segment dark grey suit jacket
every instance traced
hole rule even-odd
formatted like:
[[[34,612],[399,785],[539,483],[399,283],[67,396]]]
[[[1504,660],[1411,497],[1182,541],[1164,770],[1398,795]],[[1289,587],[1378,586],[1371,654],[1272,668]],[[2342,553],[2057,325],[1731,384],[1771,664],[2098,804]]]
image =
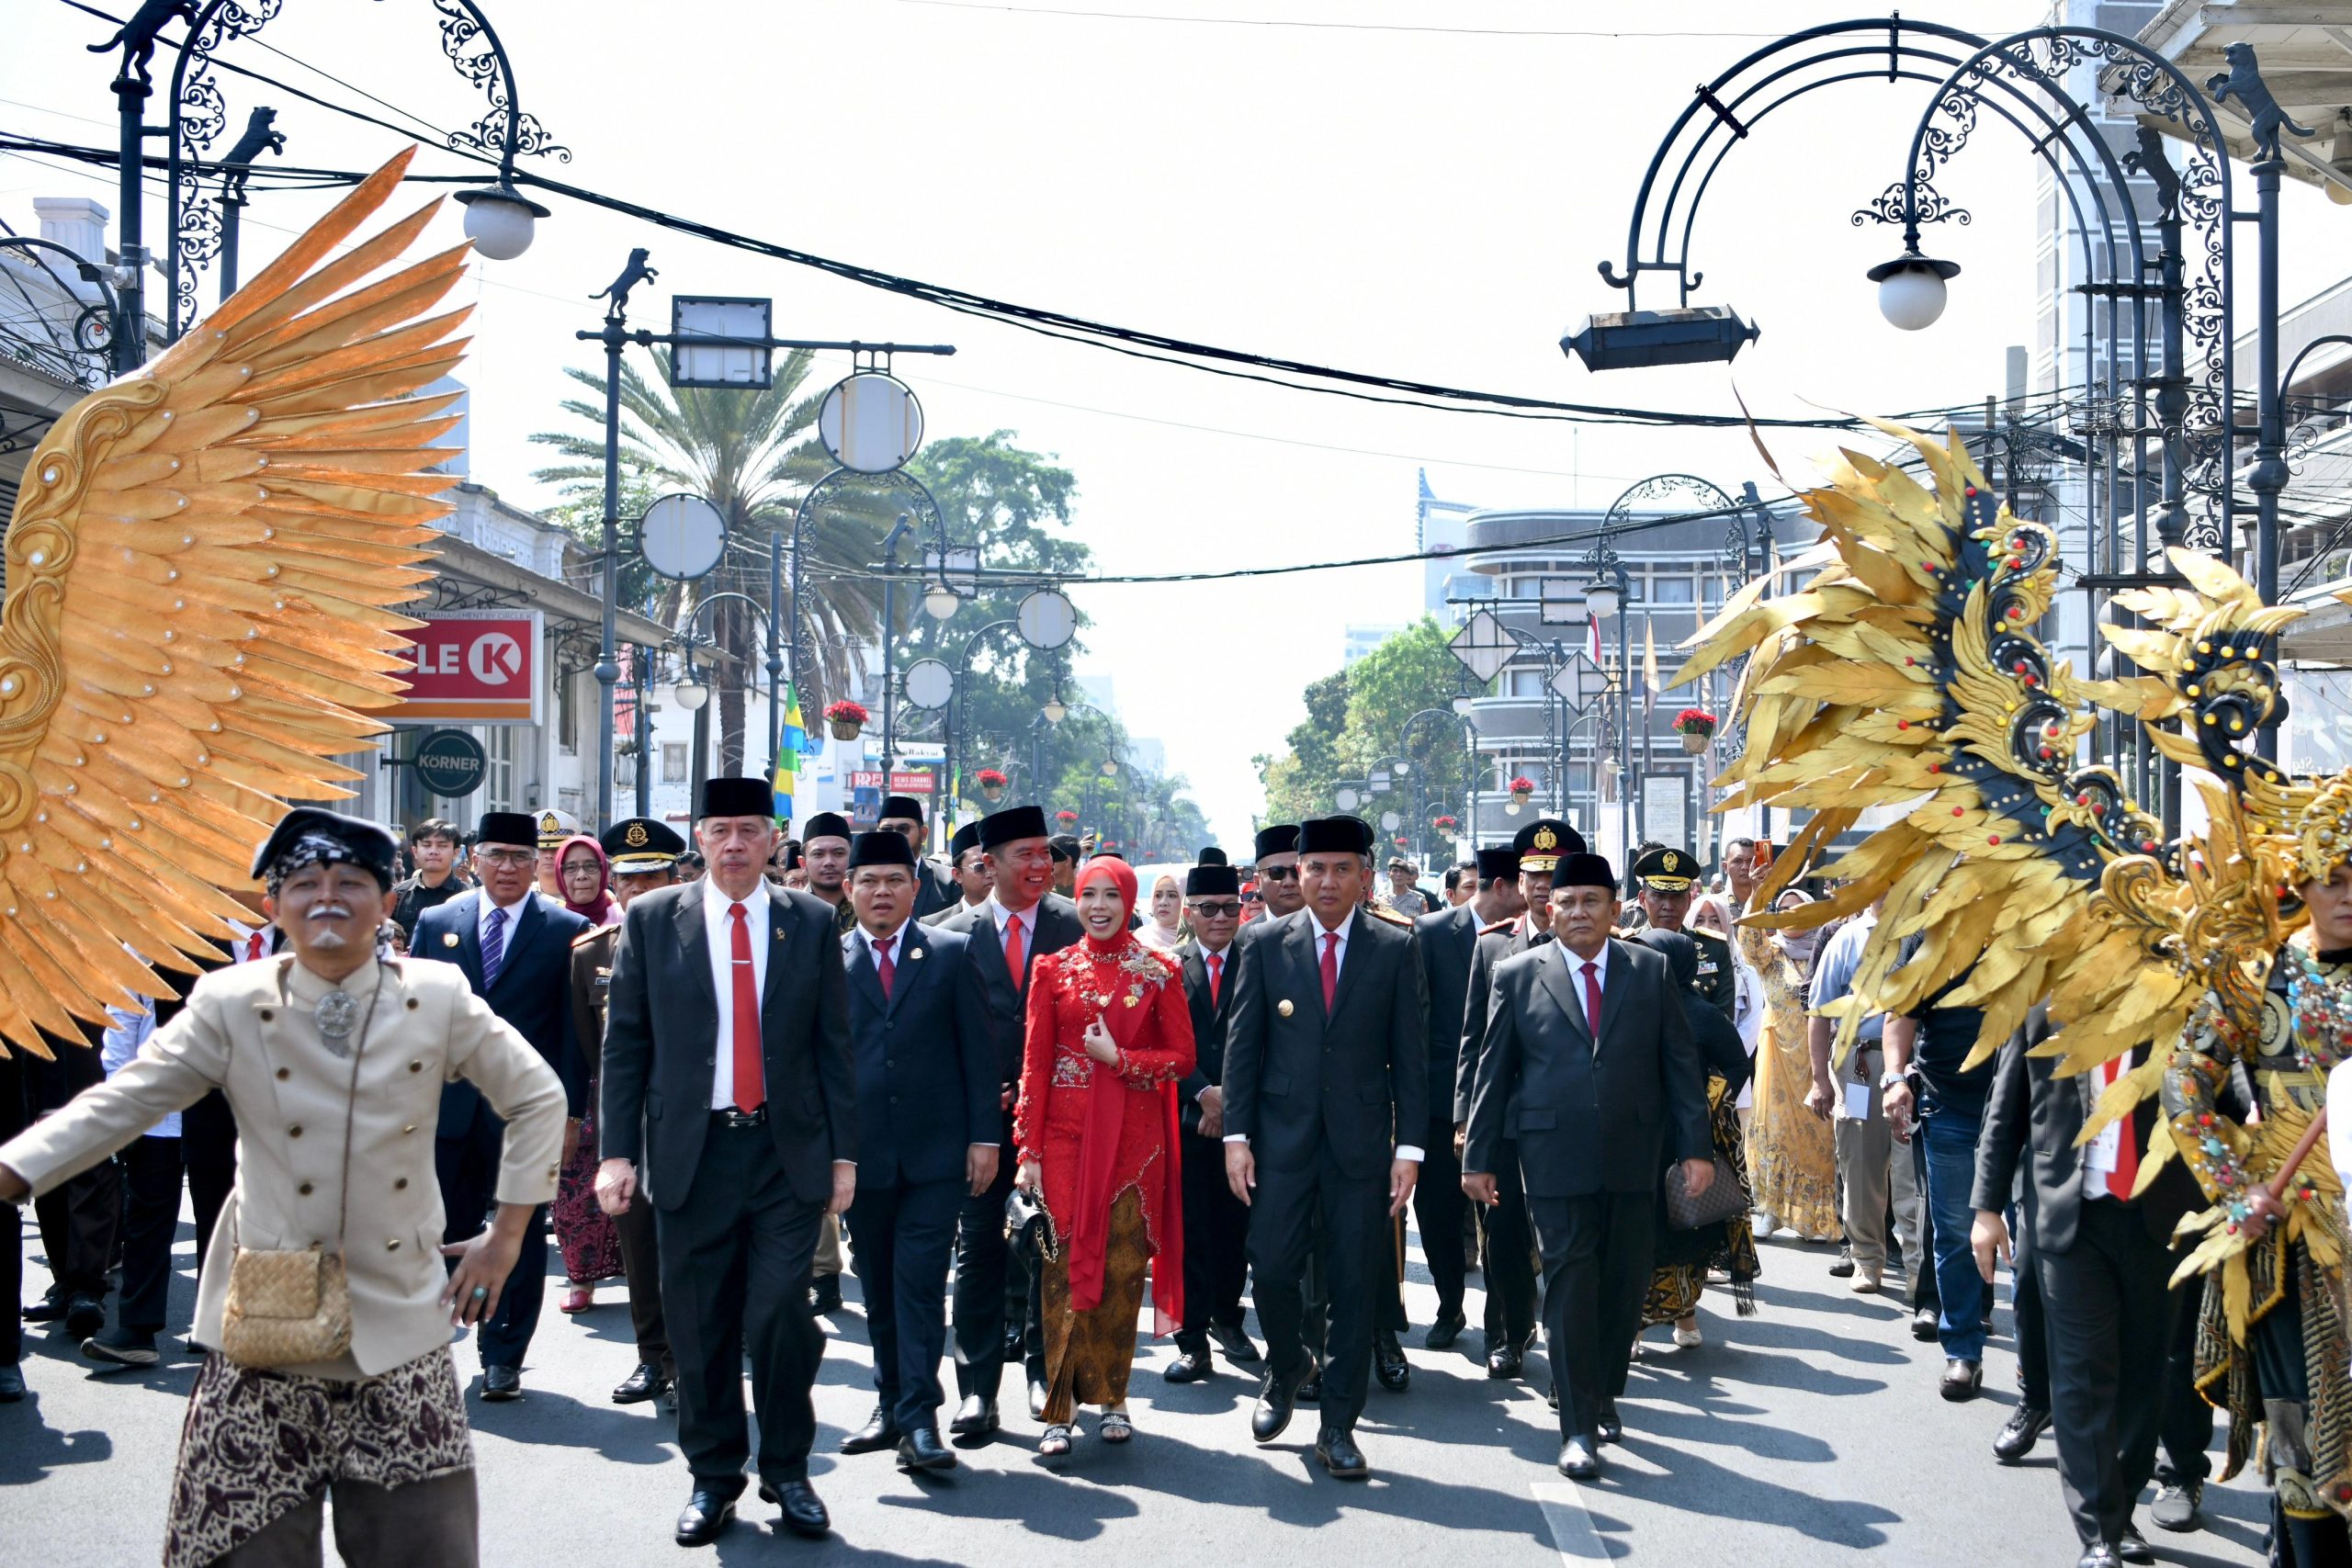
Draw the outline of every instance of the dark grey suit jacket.
[[[1211,998],[1205,955],[1196,941],[1187,940],[1177,951],[1190,1013],[1196,1053],[1195,1069],[1180,1083],[1181,1122],[1185,1133],[1198,1132],[1201,1113],[1197,1097],[1204,1089],[1223,1084],[1226,1037],[1235,998],[1238,960],[1238,942],[1227,946],[1216,999]]]
[[[1602,996],[1600,1037],[1597,1045],[1588,1032],[1568,965],[1574,958],[1559,942],[1547,942],[1496,964],[1484,1047],[1478,1062],[1463,1168],[1465,1172],[1492,1172],[1501,1141],[1513,1138],[1529,1198],[1655,1191],[1668,1159],[1712,1158],[1704,1068],[1665,958],[1646,949],[1611,939]]]
[[[893,957],[894,983],[886,996],[869,943],[859,931],[841,938],[849,980],[849,1008],[859,1108],[859,1179],[862,1187],[961,1179],[969,1145],[998,1143],[1001,1133],[999,1089],[979,972],[965,960],[968,936],[924,928],[910,919],[902,929]]]
[[[683,1206],[709,1127],[722,1010],[714,987],[703,904],[718,891],[706,880],[642,894],[627,911],[608,987],[598,1131],[603,1155],[639,1163],[646,1195],[661,1209]],[[846,978],[832,908],[812,896],[763,884],[771,930],[760,1006],[768,1129],[796,1198],[820,1204],[831,1196],[831,1163],[858,1158],[856,1090],[850,1040]]]
[[[967,935],[966,961],[977,970],[988,1006],[991,1048],[999,1077],[998,1090],[1019,1084],[1025,1044],[1027,978],[1034,974],[1036,958],[1076,943],[1085,934],[1072,900],[1049,893],[1035,906],[1033,939],[1025,957],[1023,983],[1015,990],[995,923],[993,900],[961,909],[933,923],[933,930]],[[1005,1110],[1003,1143],[1010,1145],[1010,1110]]]
[[[1344,1175],[1363,1179],[1387,1170],[1396,1142],[1418,1143],[1428,1124],[1425,998],[1421,966],[1411,929],[1353,912],[1331,1011],[1324,1011],[1315,913],[1306,908],[1273,922],[1239,950],[1223,1063],[1227,1136],[1248,1136],[1261,1167],[1286,1170],[1311,1168],[1326,1149]]]
[[[1490,1007],[1493,968],[1507,957],[1553,942],[1549,932],[1533,933],[1520,930],[1516,921],[1504,930],[1480,932],[1476,939],[1471,966],[1465,982],[1462,1018],[1459,1025],[1452,1099],[1453,1122],[1465,1127],[1469,1119],[1478,1062],[1483,1052]]]
[[[1472,905],[1466,903],[1420,916],[1414,924],[1422,960],[1427,998],[1428,1101],[1431,1115],[1455,1120],[1456,1078],[1465,1005],[1481,924]]]

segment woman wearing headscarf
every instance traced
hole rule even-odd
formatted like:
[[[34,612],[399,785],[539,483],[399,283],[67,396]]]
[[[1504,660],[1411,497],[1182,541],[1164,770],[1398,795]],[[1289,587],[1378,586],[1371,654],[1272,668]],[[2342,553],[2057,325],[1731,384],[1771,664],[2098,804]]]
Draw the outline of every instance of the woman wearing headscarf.
[[[1754,1183],[1757,1235],[1766,1237],[1785,1227],[1805,1242],[1826,1241],[1843,1229],[1837,1205],[1837,1173],[1831,1125],[1813,1114],[1804,1102],[1812,1082],[1804,972],[1776,932],[1742,920],[1734,931],[1735,952],[1754,975],[1762,1001],[1760,1033],[1756,1052],[1753,1111],[1747,1128],[1748,1168]]]
[[[1099,1405],[1102,1440],[1121,1443],[1132,1438],[1126,1394],[1147,1265],[1159,1255],[1153,1293],[1157,1333],[1167,1334],[1181,1324],[1182,1270],[1177,1082],[1194,1069],[1195,1055],[1189,1009],[1176,960],[1146,947],[1126,929],[1139,895],[1136,874],[1123,861],[1102,856],[1086,863],[1075,885],[1083,941],[1036,961],[1031,973],[1023,1068],[1013,1128],[1020,1161],[1015,1185],[1044,1201],[1055,1240],[1043,1268],[1042,1307],[1047,1393],[1039,1454],[1052,1459],[1070,1452],[1077,1405]]]
[[[1663,1202],[1657,1207],[1657,1227],[1654,1274],[1643,1313],[1643,1329],[1672,1322],[1676,1345],[1688,1348],[1702,1342],[1696,1312],[1711,1268],[1722,1269],[1728,1278],[1739,1316],[1754,1314],[1754,1282],[1761,1269],[1746,1208],[1730,1220],[1690,1231],[1668,1227]],[[1736,1107],[1740,1091],[1751,1076],[1752,1063],[1728,1017],[1704,996],[1698,980],[1699,947],[1686,934],[1652,929],[1631,939],[1666,956],[1706,1070],[1711,1134],[1714,1154],[1728,1160],[1744,1195],[1748,1192],[1743,1134]]]
[[[593,1306],[596,1283],[623,1276],[623,1267],[617,1228],[597,1201],[594,1189],[599,1160],[594,1120],[598,1089],[593,1081],[588,1089],[586,1115],[564,1160],[550,1219],[565,1268],[568,1287],[559,1304],[565,1314],[578,1314]],[[575,835],[565,840],[556,853],[557,875],[567,908],[589,920],[593,931],[620,922],[620,908],[609,891],[609,859],[602,844],[593,836]]]
[[[1175,875],[1163,873],[1157,877],[1152,890],[1147,921],[1136,929],[1135,934],[1143,944],[1160,952],[1172,953],[1184,939],[1182,886]]]

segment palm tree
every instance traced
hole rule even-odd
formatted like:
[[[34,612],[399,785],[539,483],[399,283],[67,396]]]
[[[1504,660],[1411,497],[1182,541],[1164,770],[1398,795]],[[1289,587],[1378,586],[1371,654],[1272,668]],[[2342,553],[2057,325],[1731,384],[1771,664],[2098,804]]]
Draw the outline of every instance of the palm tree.
[[[801,395],[813,358],[806,350],[786,355],[767,389],[673,389],[669,350],[650,350],[660,376],[650,382],[623,362],[620,373],[624,491],[650,494],[680,490],[708,499],[725,519],[729,537],[718,570],[693,584],[666,583],[646,611],[663,622],[718,592],[735,592],[766,603],[769,529],[787,529],[799,497],[832,466],[812,434],[823,393]],[[879,591],[864,579],[880,549],[883,510],[851,502],[814,515],[802,539],[803,621],[793,676],[804,710],[813,719],[829,694],[854,689],[856,648],[879,637]],[[529,439],[554,448],[569,461],[537,472],[535,479],[560,486],[573,509],[602,508],[605,377],[575,367],[565,373],[594,396],[560,404],[589,429],[537,433]],[[725,655],[718,671],[721,772],[741,773],[744,760],[745,688],[765,663],[758,624],[741,603],[729,601],[713,611],[711,632]]]

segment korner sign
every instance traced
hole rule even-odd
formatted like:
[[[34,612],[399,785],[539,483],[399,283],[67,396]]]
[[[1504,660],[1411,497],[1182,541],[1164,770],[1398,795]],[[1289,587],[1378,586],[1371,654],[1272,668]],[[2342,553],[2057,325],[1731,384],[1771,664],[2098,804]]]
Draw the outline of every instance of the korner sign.
[[[424,617],[427,624],[414,632],[413,682],[403,705],[391,716],[397,722],[458,722],[471,724],[531,724],[538,721],[538,660],[542,639],[542,615],[537,612],[491,610],[443,612]]]

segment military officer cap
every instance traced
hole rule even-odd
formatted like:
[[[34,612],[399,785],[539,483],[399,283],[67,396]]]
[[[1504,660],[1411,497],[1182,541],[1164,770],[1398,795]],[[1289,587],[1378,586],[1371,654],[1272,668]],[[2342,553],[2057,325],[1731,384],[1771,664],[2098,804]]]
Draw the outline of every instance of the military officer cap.
[[[629,818],[616,823],[602,835],[599,840],[610,860],[611,870],[614,875],[638,874],[669,870],[686,848],[684,838],[664,823],[649,818]]]
[[[1514,837],[1512,848],[1518,852],[1520,871],[1541,873],[1554,871],[1564,856],[1584,854],[1589,847],[1579,833],[1565,821],[1543,818],[1521,828]]]
[[[571,814],[549,807],[537,814],[537,849],[554,849],[580,832],[580,823]]]
[[[1637,859],[1632,868],[1632,875],[1651,891],[1671,894],[1689,892],[1700,870],[1698,860],[1686,851],[1660,847],[1651,850]]]

